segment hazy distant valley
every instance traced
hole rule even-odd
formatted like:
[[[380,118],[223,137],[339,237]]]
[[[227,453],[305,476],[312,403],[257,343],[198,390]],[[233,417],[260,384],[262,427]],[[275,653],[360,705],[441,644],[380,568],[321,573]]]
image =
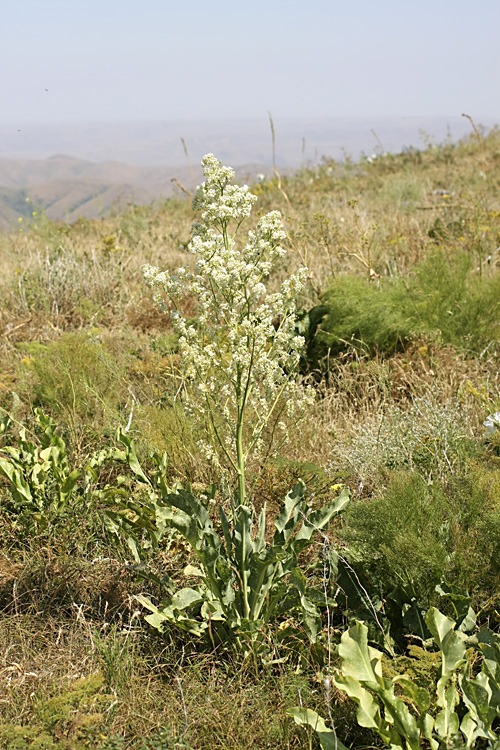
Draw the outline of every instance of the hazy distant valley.
[[[114,162],[97,163],[62,155],[58,155],[42,160],[10,159],[0,158],[0,229],[6,229],[32,215],[33,210],[42,209],[50,219],[71,222],[81,217],[89,219],[103,215],[113,208],[119,210],[129,203],[141,205],[172,194],[175,188],[174,177],[182,184],[191,185],[195,176],[201,175],[201,170],[193,170],[192,176],[189,168],[145,167]]]
[[[114,207],[118,210],[128,203],[143,204],[166,197],[179,190],[178,182],[191,191],[202,175],[198,164],[204,153],[211,152],[235,168],[240,179],[251,179],[259,172],[269,172],[273,161],[271,130],[267,117],[248,120],[224,120],[172,122],[35,125],[0,125],[0,229],[7,230],[37,209],[42,209],[51,219],[72,222],[79,217],[90,218],[101,216]],[[382,118],[285,119],[275,122],[276,163],[282,171],[317,162],[324,156],[341,160],[384,151],[398,152],[409,146],[420,147],[430,140],[440,144],[448,139],[456,140],[470,132],[470,123],[464,118],[458,116],[449,118]],[[488,127],[495,123],[485,119],[477,121]]]

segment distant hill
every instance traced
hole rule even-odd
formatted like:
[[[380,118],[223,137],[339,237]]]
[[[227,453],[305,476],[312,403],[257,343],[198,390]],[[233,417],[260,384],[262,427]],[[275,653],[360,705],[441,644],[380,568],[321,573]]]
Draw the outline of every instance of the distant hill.
[[[170,195],[177,189],[174,178],[191,190],[201,179],[200,160],[205,153],[212,152],[226,164],[233,166],[241,178],[250,178],[258,172],[269,172],[272,164],[272,141],[268,117],[245,120],[229,120],[116,123],[0,125],[0,229],[9,229],[35,205],[42,207],[50,218],[72,221],[80,217],[91,218],[103,215],[112,207],[132,203],[144,204]],[[468,120],[458,115],[447,118],[388,117],[311,119],[306,118],[284,119],[275,122],[276,160],[281,171],[319,162],[323,155],[340,160],[383,151],[397,152],[408,146],[422,147],[429,142],[441,143],[447,140],[456,140],[472,131]],[[494,125],[493,119],[475,119],[488,128]],[[187,147],[191,168],[184,150],[184,143]]]
[[[179,190],[179,183],[191,192],[202,179],[201,167],[190,169],[186,166],[175,168],[130,165],[117,162],[96,163],[63,155],[56,155],[44,160],[12,159],[0,158],[0,229],[7,230],[17,223],[20,217],[29,217],[34,208],[43,209],[49,218],[71,222],[79,218],[95,218],[107,213],[112,207],[119,208],[128,203],[143,205],[168,196]],[[261,169],[269,171],[265,165],[245,165],[238,170],[240,175],[252,177]]]
[[[143,204],[172,194],[174,188],[172,181],[175,171],[159,167],[143,167],[112,162],[96,163],[63,155],[57,155],[44,160],[12,159],[0,158],[0,228],[6,229],[36,207],[42,208],[51,219],[60,219],[71,222],[79,217],[92,218],[104,214],[113,206],[122,205],[128,202]],[[185,167],[182,178],[190,177]]]

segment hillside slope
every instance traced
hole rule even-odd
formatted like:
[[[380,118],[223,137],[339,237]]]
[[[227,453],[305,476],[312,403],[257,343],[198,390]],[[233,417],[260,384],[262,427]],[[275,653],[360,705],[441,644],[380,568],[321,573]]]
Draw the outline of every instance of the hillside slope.
[[[190,192],[202,178],[201,168],[132,165],[114,161],[98,163],[59,154],[44,160],[12,159],[0,158],[0,230],[9,230],[23,217],[23,221],[32,215],[33,210],[43,210],[50,219],[71,222],[81,217],[88,219],[101,217],[112,208],[121,209],[128,203],[143,205],[165,198],[180,191],[179,183]],[[269,172],[269,167],[257,164],[246,164],[237,169],[239,175],[251,179],[260,171]]]

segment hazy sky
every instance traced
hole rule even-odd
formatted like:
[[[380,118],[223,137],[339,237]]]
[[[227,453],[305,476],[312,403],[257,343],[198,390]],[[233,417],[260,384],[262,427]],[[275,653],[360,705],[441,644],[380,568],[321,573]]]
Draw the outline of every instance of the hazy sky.
[[[460,115],[500,117],[500,0],[210,0],[0,0],[0,123],[139,120],[261,116],[271,109],[274,117],[314,117],[376,115]]]

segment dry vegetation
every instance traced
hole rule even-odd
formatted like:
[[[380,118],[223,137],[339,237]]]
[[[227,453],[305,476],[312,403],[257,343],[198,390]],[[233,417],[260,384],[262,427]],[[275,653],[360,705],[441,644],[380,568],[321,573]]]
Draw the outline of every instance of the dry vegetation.
[[[350,554],[381,601],[398,584],[410,587],[426,606],[437,601],[434,585],[442,579],[467,589],[490,628],[500,625],[500,517],[499,440],[485,444],[482,421],[500,408],[500,135],[498,130],[460,142],[345,164],[328,161],[289,178],[254,184],[259,215],[278,208],[284,215],[290,249],[272,282],[306,262],[311,280],[301,305],[305,312],[326,305],[303,368],[316,383],[318,400],[278,460],[269,461],[258,477],[255,504],[276,515],[283,497],[297,478],[304,478],[316,508],[332,496],[332,485],[345,484],[354,498],[343,520],[333,525],[309,562],[322,577],[326,544]],[[161,638],[147,627],[134,596],[146,587],[125,543],[104,530],[99,492],[84,494],[84,505],[68,504],[62,523],[29,517],[11,506],[8,482],[0,479],[0,746],[8,748],[279,748],[315,747],[316,740],[294,724],[285,711],[300,702],[327,716],[320,660],[312,649],[285,646],[283,662],[258,670],[233,654],[207,648],[173,630]],[[93,452],[113,446],[116,427],[128,425],[145,466],[153,451],[168,452],[168,479],[203,488],[219,479],[198,453],[191,425],[178,407],[179,357],[168,318],[157,312],[139,271],[144,262],[171,269],[184,262],[193,217],[189,201],[173,198],[160,205],[130,208],[124,215],[95,221],[80,220],[70,226],[39,217],[13,234],[0,236],[0,406],[13,420],[0,435],[0,447],[14,444],[23,424],[34,443],[41,438],[33,417],[35,407],[50,415],[66,445],[69,465],[82,471]],[[366,747],[378,741],[356,725],[354,707],[339,694],[329,698],[338,734],[347,746]],[[172,541],[145,560],[148,569],[178,577],[190,558],[187,547]],[[96,475],[95,488],[112,483],[121,469],[105,464]],[[330,628],[335,638],[351,616],[347,605],[336,610]],[[224,503],[232,488],[221,486],[218,497]],[[186,298],[185,311],[195,315],[194,301]]]

